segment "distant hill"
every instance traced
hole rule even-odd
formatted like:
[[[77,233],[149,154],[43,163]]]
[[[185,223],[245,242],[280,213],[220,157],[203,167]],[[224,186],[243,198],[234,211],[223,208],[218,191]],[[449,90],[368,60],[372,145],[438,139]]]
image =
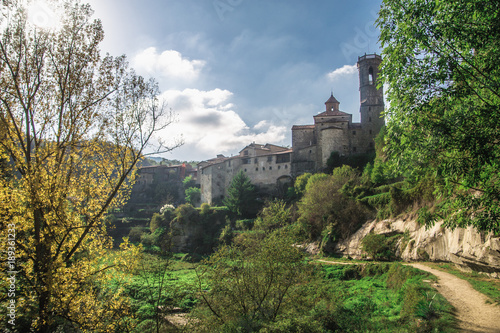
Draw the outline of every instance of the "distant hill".
[[[163,157],[147,157],[146,159],[141,162],[139,166],[141,167],[159,165],[179,165],[184,163],[186,164],[190,164],[193,168],[197,168],[198,161],[182,161],[174,159],[174,160],[162,158]]]

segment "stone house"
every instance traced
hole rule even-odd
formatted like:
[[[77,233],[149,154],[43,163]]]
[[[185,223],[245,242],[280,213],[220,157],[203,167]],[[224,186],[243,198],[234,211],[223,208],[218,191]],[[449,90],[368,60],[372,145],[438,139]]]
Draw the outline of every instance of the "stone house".
[[[245,172],[259,191],[272,194],[277,194],[287,184],[291,182],[291,159],[292,149],[271,144],[260,144],[252,143],[240,151],[238,156],[226,157],[218,154],[217,158],[202,162],[198,164],[200,187],[201,191],[202,201],[210,204],[219,202],[225,197],[227,189],[235,175],[241,171]]]

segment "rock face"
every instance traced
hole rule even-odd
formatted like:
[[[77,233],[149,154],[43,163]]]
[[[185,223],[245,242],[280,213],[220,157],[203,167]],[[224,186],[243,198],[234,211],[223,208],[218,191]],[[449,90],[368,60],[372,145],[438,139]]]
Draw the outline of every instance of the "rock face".
[[[356,258],[367,257],[362,250],[361,241],[369,232],[391,235],[398,234],[402,235],[397,244],[395,251],[397,256],[406,261],[424,260],[450,262],[454,263],[464,270],[470,270],[487,273],[493,277],[500,277],[500,238],[490,233],[478,232],[472,227],[466,229],[460,228],[453,230],[445,229],[440,222],[429,228],[420,225],[412,218],[402,218],[392,220],[372,221],[367,223],[348,239],[336,244],[332,252]]]

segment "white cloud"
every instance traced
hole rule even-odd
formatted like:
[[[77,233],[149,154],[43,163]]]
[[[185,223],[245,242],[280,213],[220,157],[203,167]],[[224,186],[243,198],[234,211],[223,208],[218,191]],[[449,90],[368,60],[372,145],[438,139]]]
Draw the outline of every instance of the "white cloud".
[[[343,67],[335,69],[335,70],[327,74],[328,78],[332,81],[344,76],[348,76],[353,75],[357,73],[357,65],[344,65]]]
[[[159,54],[155,47],[150,47],[138,53],[133,59],[133,66],[139,73],[143,74],[152,75],[156,77],[170,79],[180,79],[184,81],[192,81],[198,78],[201,70],[205,66],[206,62],[202,60],[190,60],[183,57],[182,54],[174,50],[166,50]]]
[[[178,122],[167,128],[164,134],[165,139],[182,136],[185,142],[184,146],[175,151],[175,155],[182,159],[201,160],[212,158],[219,154],[228,154],[236,153],[251,142],[280,144],[285,138],[288,129],[283,126],[277,126],[265,120],[252,127],[248,126],[232,108],[233,106],[229,101],[233,93],[227,90],[217,89],[206,91],[195,89],[185,89],[183,90],[169,90],[163,93],[162,97],[177,115]]]

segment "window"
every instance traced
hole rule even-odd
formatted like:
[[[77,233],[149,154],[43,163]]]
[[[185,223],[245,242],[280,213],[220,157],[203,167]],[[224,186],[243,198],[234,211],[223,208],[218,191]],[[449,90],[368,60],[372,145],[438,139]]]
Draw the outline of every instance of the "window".
[[[259,171],[258,166],[255,170],[255,171]]]
[[[251,163],[251,159],[249,158],[245,158],[247,159],[243,159],[242,162],[244,164],[250,164]]]
[[[281,168],[280,164],[279,166],[278,164],[278,170],[282,169]]]
[[[372,134],[372,130],[370,128],[369,132],[370,136]]]
[[[270,165],[269,170],[272,170],[272,166],[271,167]]]
[[[285,165],[285,169],[289,168],[288,167],[288,165]]]
[[[353,147],[353,152],[356,152],[357,151],[356,147]]]
[[[355,135],[356,135],[356,131],[352,131],[352,134]]]
[[[247,172],[247,169],[244,169],[244,172]]]
[[[370,116],[369,118],[369,122],[372,122],[372,118]]]
[[[282,155],[277,155],[276,158],[276,162],[277,164],[282,163],[290,162],[290,154],[280,154]]]
[[[262,170],[265,171],[265,167],[262,167]]]
[[[273,156],[268,156],[267,158],[267,162],[272,162],[273,160]]]
[[[374,84],[374,76],[373,69],[371,66],[369,69],[369,84],[372,85]]]
[[[254,160],[254,164],[257,164],[258,163],[258,159],[256,157]]]
[[[247,150],[244,151],[244,156],[248,156],[249,155],[249,151]]]

